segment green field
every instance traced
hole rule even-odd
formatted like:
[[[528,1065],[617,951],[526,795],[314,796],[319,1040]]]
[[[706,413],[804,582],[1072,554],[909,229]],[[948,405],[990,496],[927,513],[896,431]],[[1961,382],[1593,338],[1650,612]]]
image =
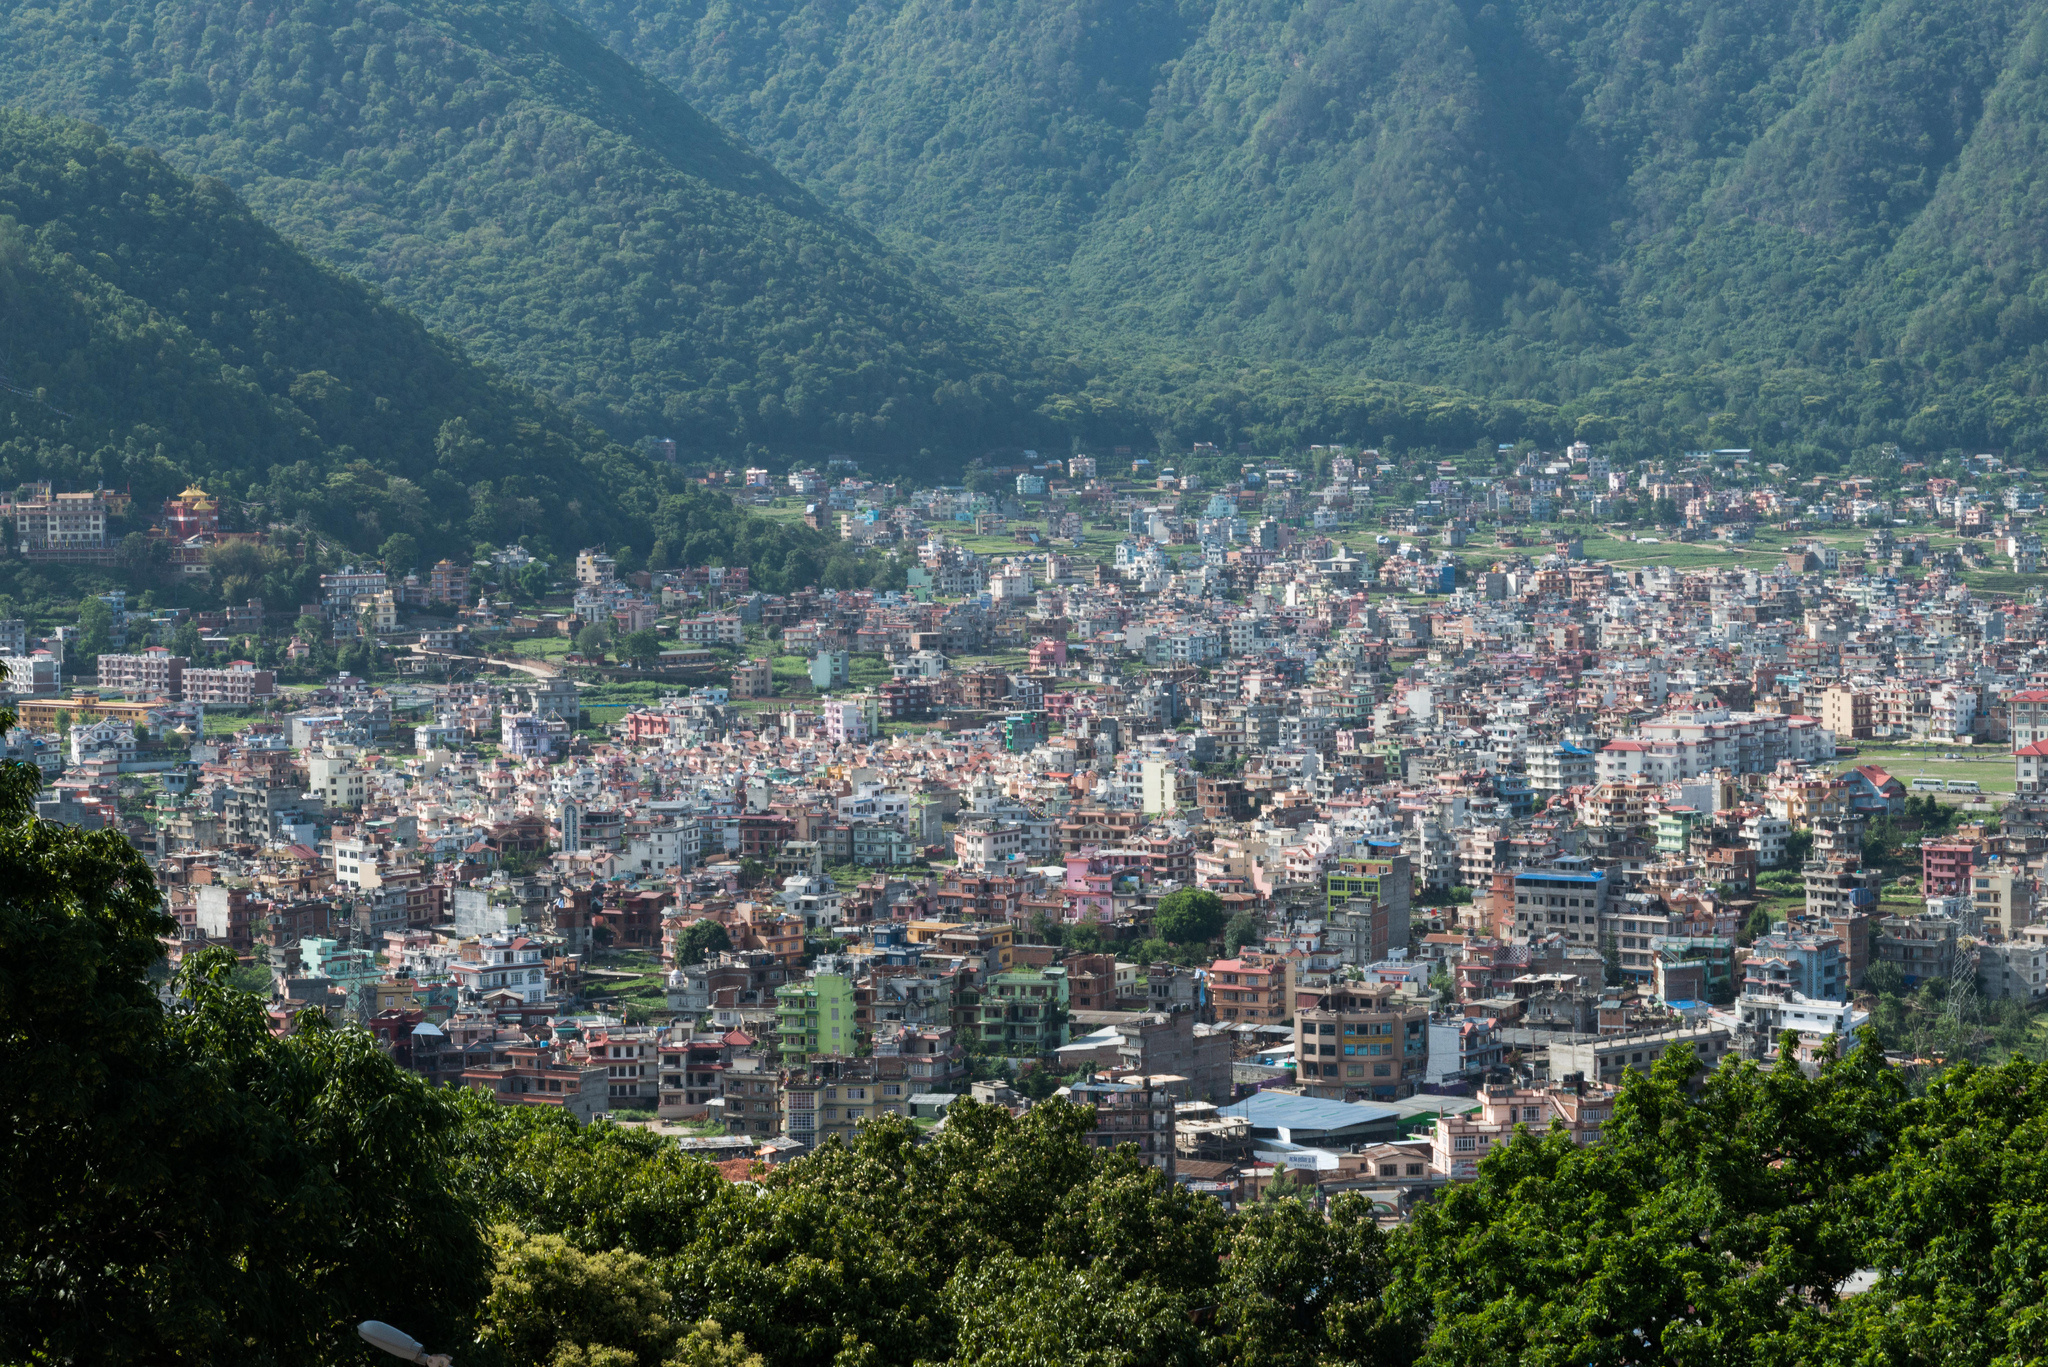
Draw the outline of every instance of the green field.
[[[260,712],[234,713],[217,712],[209,710],[205,718],[204,734],[210,736],[236,734],[256,723],[270,719],[268,715]]]
[[[635,976],[628,978],[585,976],[583,997],[590,1005],[623,1013],[627,1007],[636,1007],[652,1012],[667,1011],[666,972],[653,952],[598,950],[593,955],[589,966],[609,972],[628,972]]]
[[[1967,570],[1961,573],[1963,581],[1976,593],[2007,597],[2023,596],[2028,590],[2048,584],[2048,578],[2041,575],[2025,575],[2008,572]]]
[[[1874,765],[1887,771],[1911,789],[1913,778],[1930,778],[1979,782],[1985,795],[2010,795],[2016,791],[2015,769],[2011,757],[2000,747],[1959,747],[1955,745],[1885,745],[1865,743],[1856,757],[1838,761],[1831,770],[1838,774],[1860,765]],[[1940,755],[1951,753],[1964,757],[1956,760],[1943,760]]]

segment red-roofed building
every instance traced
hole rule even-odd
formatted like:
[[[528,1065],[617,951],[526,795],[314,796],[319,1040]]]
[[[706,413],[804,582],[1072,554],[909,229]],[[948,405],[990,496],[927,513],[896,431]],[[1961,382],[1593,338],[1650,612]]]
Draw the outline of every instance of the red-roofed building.
[[[2026,746],[2048,740],[2048,689],[2028,689],[2014,692],[2007,699],[2011,740],[2016,753]]]
[[[2040,794],[2048,790],[2048,737],[2017,748],[2014,755],[2017,789],[2018,794],[2024,796]]]
[[[1617,739],[1601,748],[1596,757],[1596,779],[1604,785],[1641,778],[1648,766],[1650,746],[1641,740]]]
[[[1926,897],[1968,895],[1972,868],[1986,859],[1982,846],[1965,841],[1923,841],[1921,847],[1923,866],[1923,889]],[[2029,749],[2041,750],[2042,757],[2048,757],[2048,750],[2038,745]]]
[[[1848,785],[1848,795],[1852,810],[1865,813],[1902,813],[1907,792],[1906,786],[1882,768],[1872,765],[1854,767],[1843,776]]]
[[[1289,965],[1287,960],[1275,957],[1248,955],[1235,959],[1216,960],[1210,967],[1211,996],[1218,1020],[1229,1023],[1278,1024],[1290,1014]]]

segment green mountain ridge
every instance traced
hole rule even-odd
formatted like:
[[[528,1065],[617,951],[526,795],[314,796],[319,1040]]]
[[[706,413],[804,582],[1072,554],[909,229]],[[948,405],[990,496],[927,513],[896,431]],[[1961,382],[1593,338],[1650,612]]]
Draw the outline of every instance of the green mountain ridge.
[[[693,110],[545,5],[421,0],[310,0],[263,16],[220,0],[164,10],[132,0],[109,5],[60,0],[0,12],[0,102],[88,120],[189,170],[221,177],[262,216],[320,258],[374,284],[448,336],[618,436],[669,435],[691,449],[736,450],[750,441],[911,451],[940,441],[1027,440],[1048,426],[1034,414],[1046,391],[1001,327],[791,184]]]
[[[2042,441],[2047,285],[2038,148],[2048,128],[2040,61],[2048,7],[2030,0],[1965,7],[1948,0],[1609,0],[1571,6],[1555,0],[1178,0],[981,0],[969,6],[914,0],[566,0],[567,9],[837,208],[1042,325],[1097,331],[1114,356],[1289,358],[1328,376],[1366,374],[1549,405],[1650,441],[1816,443],[1841,451],[1890,440],[1921,448]]]
[[[412,536],[430,557],[524,536],[558,556],[592,542],[631,546],[678,564],[751,564],[764,588],[872,574],[822,533],[741,515],[729,501],[639,456],[484,367],[355,280],[315,263],[254,217],[221,181],[187,179],[151,152],[121,147],[87,126],[0,111],[0,313],[9,324],[0,360],[0,484],[36,478],[130,490],[143,513],[194,478],[264,521],[288,521],[368,553],[397,532]]]

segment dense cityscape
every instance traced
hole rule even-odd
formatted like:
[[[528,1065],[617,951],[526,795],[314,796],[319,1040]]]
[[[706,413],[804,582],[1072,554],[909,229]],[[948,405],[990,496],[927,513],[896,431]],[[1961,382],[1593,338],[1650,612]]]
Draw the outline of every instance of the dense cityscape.
[[[548,567],[510,545],[473,564],[346,566],[324,574],[281,648],[273,609],[133,611],[106,595],[117,648],[66,663],[81,627],[31,642],[17,620],[7,664],[19,719],[7,752],[42,769],[45,818],[122,830],[151,863],[177,925],[170,961],[220,947],[284,1032],[308,1009],[368,1029],[396,1062],[437,1084],[657,1129],[743,1178],[890,1114],[936,1130],[956,1096],[1022,1110],[1055,1097],[1093,1109],[1095,1144],[1135,1143],[1149,1165],[1229,1205],[1279,1183],[1367,1193],[1390,1220],[1458,1181],[1521,1124],[1595,1141],[1623,1081],[1682,1044],[1707,1064],[1792,1054],[1809,1071],[1877,1017],[1893,1065],[1913,1072],[2010,1048],[2007,1014],[2048,999],[2048,924],[2037,924],[2048,706],[2038,598],[1971,591],[1972,568],[2037,569],[2036,491],[1987,456],[1972,465],[1999,493],[1906,468],[1895,503],[1853,478],[1793,485],[1734,451],[1620,471],[1583,443],[1557,453],[1503,449],[1498,478],[1333,446],[1211,486],[1163,461],[1083,457],[976,471],[978,490],[878,485],[854,469],[713,472],[742,507],[825,525],[874,554],[907,553],[903,590],[754,592],[745,568],[625,569],[600,546]],[[8,505],[26,558],[104,557],[106,496],[39,488]],[[334,637],[365,642],[382,675],[291,685],[245,658],[202,669],[175,647],[195,625],[209,657],[246,645],[288,665]],[[202,575],[224,544],[217,500],[196,485],[166,503],[154,534]],[[1674,509],[1678,526],[1652,537],[1602,524],[1623,502]],[[475,587],[539,564],[547,593],[520,608]]]

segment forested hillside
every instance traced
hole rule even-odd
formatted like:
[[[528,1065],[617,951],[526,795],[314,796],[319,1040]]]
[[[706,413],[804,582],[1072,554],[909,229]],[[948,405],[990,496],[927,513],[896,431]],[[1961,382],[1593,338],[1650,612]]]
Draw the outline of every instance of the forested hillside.
[[[376,284],[435,328],[627,440],[657,433],[698,449],[735,450],[751,440],[912,452],[941,440],[1027,440],[1040,429],[1038,380],[997,332],[949,294],[768,168],[676,97],[544,5],[515,0],[315,0],[259,12],[226,0],[162,7],[137,0],[55,0],[0,9],[0,102],[96,122],[124,141],[156,148],[181,167],[221,177],[267,221],[328,262]]]
[[[121,147],[89,127],[0,112],[0,316],[7,321],[0,366],[0,488],[31,478],[130,489],[145,510],[196,477],[259,521],[294,521],[365,552],[403,531],[434,555],[522,537],[558,555],[595,542],[662,550],[673,563],[751,563],[771,587],[855,573],[840,544],[808,529],[743,517],[726,501],[641,458],[475,363],[358,282],[313,262],[255,219],[220,181],[193,182],[150,153]]]
[[[1563,405],[1590,427],[1648,441],[1815,442],[1844,451],[1891,439],[1919,448],[2041,441],[2048,286],[2039,146],[2048,127],[2039,0],[1596,1],[1351,0],[1282,5],[1260,0],[990,0],[965,7],[931,0],[567,0],[573,12],[839,208],[1045,323],[1083,322],[1126,354],[1289,356],[1330,375],[1354,370]]]

